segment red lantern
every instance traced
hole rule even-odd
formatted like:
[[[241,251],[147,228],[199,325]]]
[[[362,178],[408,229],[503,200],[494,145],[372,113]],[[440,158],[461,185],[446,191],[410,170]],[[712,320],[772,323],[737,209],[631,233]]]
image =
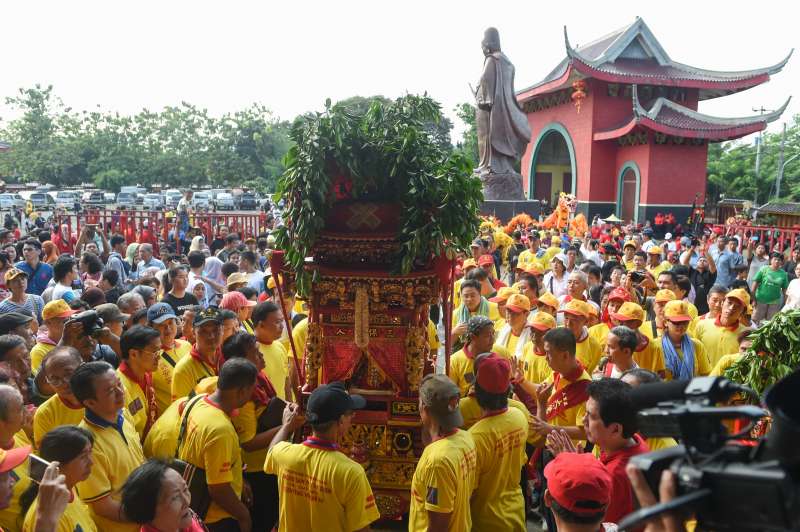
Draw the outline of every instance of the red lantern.
[[[573,92],[571,96],[576,108],[578,113],[580,113],[582,101],[587,95],[585,91],[586,87],[586,84],[584,80],[578,80],[572,83]]]

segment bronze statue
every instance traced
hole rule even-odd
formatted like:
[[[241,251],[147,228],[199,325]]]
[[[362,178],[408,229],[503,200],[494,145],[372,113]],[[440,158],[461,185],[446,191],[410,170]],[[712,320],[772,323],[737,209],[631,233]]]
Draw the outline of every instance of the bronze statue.
[[[485,200],[510,199],[524,199],[521,182],[522,177],[513,167],[521,157],[530,141],[531,131],[527,118],[517,102],[514,91],[514,66],[501,50],[498,30],[494,28],[489,28],[485,31],[482,47],[485,57],[483,72],[478,87],[474,92],[477,106],[476,117],[480,161],[476,172],[483,182]]]

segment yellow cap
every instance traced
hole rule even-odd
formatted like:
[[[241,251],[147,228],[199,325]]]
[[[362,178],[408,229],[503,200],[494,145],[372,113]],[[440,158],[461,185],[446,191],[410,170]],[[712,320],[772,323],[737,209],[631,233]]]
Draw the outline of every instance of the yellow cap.
[[[514,312],[529,312],[531,309],[531,305],[530,301],[528,297],[522,294],[512,294],[508,299],[506,303],[506,309]]]
[[[658,246],[653,246],[648,249],[647,253],[650,254],[661,255],[663,252],[662,248]]]
[[[540,331],[546,331],[552,329],[556,327],[556,322],[552,315],[545,312],[537,312],[534,317],[531,321],[529,325],[534,328]]]
[[[561,309],[558,311],[568,314],[585,317],[588,317],[590,313],[587,308],[588,304],[580,300],[574,299],[566,304],[563,309]]]
[[[518,291],[511,287],[501,287],[497,292],[496,296],[489,298],[489,301],[497,303],[501,303],[507,301],[512,294],[518,293]]]
[[[61,298],[51,301],[44,306],[42,312],[42,319],[46,321],[54,317],[67,318],[78,312],[70,308],[69,304]]]
[[[637,244],[633,241],[631,240],[629,240],[625,242],[623,246],[623,249],[630,246],[631,248],[632,246],[635,250],[637,248]]]
[[[558,236],[553,236],[551,239],[551,245],[555,246],[556,245],[560,245],[561,241],[561,238]]]
[[[464,260],[464,261],[462,265],[462,270],[466,272],[468,268],[469,269],[472,268],[477,267],[477,264],[475,260],[476,259],[471,258]]]
[[[661,289],[656,292],[654,302],[667,302],[675,300],[676,296],[672,290],[666,289]]]
[[[249,280],[247,274],[240,272],[234,272],[227,277],[226,286],[229,287],[236,284],[244,283],[248,283]]]
[[[664,315],[666,320],[676,322],[688,322],[692,319],[689,313],[688,303],[681,300],[675,300],[667,303],[664,308]]]
[[[539,275],[543,275],[543,271],[538,265],[534,264],[529,264],[525,270],[524,269],[524,273],[531,275],[537,276]]]
[[[620,307],[616,313],[610,313],[611,317],[621,322],[634,321],[632,320],[644,321],[645,314],[643,309],[639,304],[631,302],[625,302]]]
[[[746,307],[750,306],[751,301],[750,296],[745,290],[741,288],[736,289],[732,290],[726,294],[726,298],[731,298],[735,299],[739,301]]]
[[[539,303],[543,303],[550,307],[554,309],[558,309],[559,305],[557,298],[553,294],[549,292],[545,292],[539,296],[538,301]]]

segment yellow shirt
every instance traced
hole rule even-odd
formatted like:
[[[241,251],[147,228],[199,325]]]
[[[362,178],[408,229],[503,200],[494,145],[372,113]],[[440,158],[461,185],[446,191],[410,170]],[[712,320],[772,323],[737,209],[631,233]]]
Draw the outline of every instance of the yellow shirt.
[[[549,264],[543,264],[542,260],[535,255],[539,252],[534,252],[529,249],[526,249],[519,254],[517,261],[517,268],[525,270],[532,265],[538,266],[540,269],[545,270],[549,268]]]
[[[459,407],[464,423],[461,428],[468,430],[482,418],[483,414],[477,400],[474,395],[469,395],[460,399],[459,403]],[[520,401],[513,399],[508,399],[508,407],[517,409],[524,414],[529,426],[534,418],[525,405]],[[537,434],[527,429],[528,433],[528,441],[533,444],[537,439]]]
[[[231,418],[232,423],[237,433],[238,439],[240,443],[245,443],[253,439],[257,434],[258,418],[263,413],[266,408],[265,406],[256,406],[253,401],[249,401],[243,407],[239,409],[237,416]],[[267,453],[267,447],[253,451],[248,451],[242,450],[243,460],[245,464],[247,472],[258,472],[262,470],[264,465]]]
[[[650,340],[659,339],[663,336],[664,329],[660,329],[656,326],[654,327],[655,320],[650,320],[652,321],[647,321],[642,324],[638,331],[647,336]],[[655,335],[654,337],[653,330],[655,327]]]
[[[191,344],[185,340],[175,339],[175,345],[170,349],[166,350],[162,350],[158,363],[157,370],[152,373],[153,381],[153,386],[155,390],[159,414],[163,413],[169,406],[172,402],[172,383],[175,367],[180,360],[189,355],[191,348]]]
[[[304,318],[293,327],[292,331],[292,335],[297,352],[298,357],[302,360],[304,355],[308,332],[308,318]],[[292,354],[291,348],[288,342],[288,337],[284,345],[288,355]]]
[[[427,532],[429,523],[427,512],[451,513],[448,531],[459,532],[471,530],[470,498],[475,487],[477,471],[477,458],[475,442],[467,431],[457,430],[455,433],[435,441],[426,446],[420,458],[412,480],[408,532]]]
[[[139,384],[129,378],[118,369],[116,372],[125,392],[125,408],[133,422],[134,427],[139,434],[141,440],[147,423],[149,408],[145,392]]]
[[[646,369],[655,373],[662,373],[665,369],[663,352],[661,346],[661,339],[655,340],[649,339],[648,345],[640,350],[634,351],[633,356],[634,360],[639,367]]]
[[[628,272],[631,271],[635,270],[635,264],[632,258],[630,261],[629,261],[623,259],[623,263],[625,267]]]
[[[678,444],[676,440],[672,438],[668,437],[660,437],[658,438],[648,438],[646,441],[647,445],[651,452],[671,447],[677,446]]]
[[[43,360],[48,353],[56,347],[56,345],[47,343],[37,342],[30,352],[32,374],[37,374]]]
[[[288,442],[280,442],[269,451],[263,469],[268,474],[275,474],[278,478],[280,514],[279,532],[304,531],[348,532],[365,528],[380,517],[373,494],[363,467],[338,450],[309,444],[292,444]]]
[[[605,322],[600,322],[588,328],[590,338],[591,336],[598,344],[600,346],[601,352],[603,352],[606,344],[608,333],[609,335],[610,330],[609,326]]]
[[[595,339],[588,335],[584,340],[576,342],[576,358],[580,360],[587,372],[592,373],[597,366],[602,356],[602,353],[600,345]]]
[[[19,500],[21,495],[27,490],[30,485],[30,479],[28,475],[28,459],[23,462],[12,471],[18,480],[13,487],[11,500],[8,507],[0,511],[0,527],[6,532],[17,532],[21,530],[24,516],[20,514],[20,505]],[[14,435],[14,448],[22,447],[30,445],[30,441],[22,429]]]
[[[238,438],[229,416],[206,397],[198,400],[189,413],[186,434],[179,451],[179,458],[206,471],[207,484],[212,485],[229,483],[237,498],[241,496],[243,482],[241,453]],[[232,516],[212,501],[205,519],[205,523],[213,523]]]
[[[712,369],[709,374],[709,376],[723,376],[726,370],[741,359],[742,355],[741,353],[735,353],[733,354],[723,355]]]
[[[174,457],[178,438],[181,418],[182,408],[187,398],[180,398],[171,404],[167,409],[156,421],[151,428],[146,437],[143,446],[143,451],[146,458],[155,458],[170,459]]]
[[[95,513],[91,508],[91,502],[102,499],[107,496],[118,502],[121,498],[121,487],[133,471],[145,461],[138,435],[125,409],[120,412],[121,426],[110,424],[89,411],[79,425],[93,433],[94,443],[92,451],[93,465],[89,478],[79,483],[77,489],[81,499],[89,505],[91,514],[99,530],[105,530],[138,532],[140,525],[132,523],[122,523],[109,520]]]
[[[566,409],[559,414],[548,421],[549,424],[559,427],[568,427],[583,426],[583,420],[586,414],[586,404],[583,402]],[[561,390],[572,382],[562,376],[559,380],[558,387],[553,390],[553,394]],[[580,377],[575,382],[586,380],[592,380],[588,373],[585,369]],[[554,375],[551,375],[547,382],[554,382]],[[582,443],[582,440],[573,440],[575,444]]]
[[[700,341],[703,345],[709,361],[712,367],[716,365],[722,356],[729,354],[738,352],[739,348],[737,337],[744,328],[739,322],[734,330],[726,327],[716,325],[716,320],[700,320],[697,324],[695,333],[696,339]]]
[[[433,322],[429,318],[427,326],[428,343],[431,353],[436,353],[440,345],[440,343],[437,335],[437,331],[436,327]]]
[[[191,356],[184,356],[176,365],[173,373],[173,377],[171,385],[171,398],[173,401],[177,398],[190,395],[196,384],[205,378],[209,377],[216,376],[216,371],[214,367],[206,362],[202,362]]]
[[[709,375],[711,368],[704,346],[697,339],[689,337],[694,346],[694,361],[693,374],[695,377]],[[673,376],[672,372],[667,366],[665,369],[665,380],[672,380]],[[676,349],[678,356],[683,360],[683,353],[681,349]],[[665,366],[666,364],[666,355],[665,357]]]
[[[655,267],[647,266],[647,271],[651,273],[651,274],[656,280],[659,275],[663,272],[671,269],[672,265],[667,261],[663,261]]]
[[[472,354],[472,357],[468,357],[463,348],[451,356],[450,361],[450,368],[448,376],[460,388],[462,397],[467,395],[474,380],[474,365],[473,358],[481,353]],[[511,360],[509,352],[503,347],[496,344],[492,347],[492,351],[505,358]]]
[[[54,532],[73,532],[77,531],[86,532],[97,532],[97,528],[88,507],[73,492],[73,500],[67,504],[65,511],[61,514]],[[25,516],[22,532],[34,532],[36,525],[36,511],[38,504],[38,496],[30,506]]]
[[[264,358],[265,366],[263,371],[273,385],[277,396],[286,401],[286,385],[289,374],[289,365],[291,363],[291,355],[288,354],[285,347],[279,342],[273,342],[270,344],[266,344],[259,342],[259,350]]]
[[[528,432],[528,422],[524,414],[514,408],[508,408],[503,411],[485,416],[469,429],[475,443],[477,462],[476,487],[471,500],[471,517],[474,530],[500,530],[512,532],[526,532],[525,520],[524,500],[520,486],[520,472],[527,459],[525,452],[525,443]]]
[[[525,380],[532,383],[537,384],[541,383],[550,378],[552,374],[552,370],[547,363],[545,355],[536,353],[532,343],[527,345],[523,353],[522,360],[522,367]]]
[[[38,449],[42,439],[49,431],[59,426],[68,425],[78,425],[84,417],[84,407],[75,408],[71,407],[64,403],[60,396],[54,394],[35,410],[33,422],[34,446]]]

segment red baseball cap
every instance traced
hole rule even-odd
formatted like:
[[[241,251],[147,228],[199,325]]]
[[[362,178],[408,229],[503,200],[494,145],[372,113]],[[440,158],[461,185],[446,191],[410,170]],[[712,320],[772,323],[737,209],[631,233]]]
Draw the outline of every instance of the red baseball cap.
[[[602,463],[590,453],[574,453],[564,452],[557,455],[544,469],[544,474],[547,481],[547,488],[550,494],[560,506],[575,514],[586,515],[600,514],[604,513],[610,501],[610,495],[612,488],[612,479],[610,474]]]
[[[478,260],[478,265],[481,266],[490,265],[494,265],[494,260],[492,256],[487,254],[480,256]]]
[[[7,450],[0,449],[0,473],[5,473],[14,469],[26,461],[31,452],[31,446],[22,446]]]
[[[610,292],[608,297],[608,301],[617,300],[621,300],[627,302],[631,300],[631,297],[629,292],[623,288],[619,287],[614,289]]]
[[[510,385],[511,373],[511,365],[508,360],[493,353],[481,361],[478,370],[476,379],[478,384],[484,390],[490,393],[500,394],[508,391]]]

